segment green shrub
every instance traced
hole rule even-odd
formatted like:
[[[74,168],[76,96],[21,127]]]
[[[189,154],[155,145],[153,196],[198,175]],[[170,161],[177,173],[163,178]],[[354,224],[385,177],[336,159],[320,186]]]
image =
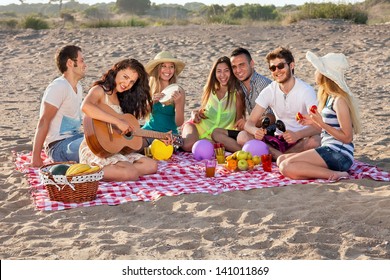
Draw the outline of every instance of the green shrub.
[[[48,29],[49,28],[49,24],[43,19],[39,18],[35,16],[27,16],[22,22],[22,28],[30,28],[36,30],[44,29]]]
[[[214,5],[206,6],[202,7],[200,10],[200,14],[203,16],[208,17],[219,16],[224,14],[224,8],[221,6],[216,4],[212,4]]]
[[[136,27],[143,27],[147,26],[147,23],[146,22],[136,18],[131,18],[131,19],[126,22],[125,21],[125,26]]]
[[[170,26],[177,25],[181,26],[188,25],[190,22],[190,21],[183,19],[150,19],[148,24],[146,25],[159,26]],[[194,20],[192,20],[191,23],[194,24],[195,24]]]
[[[211,16],[206,18],[207,23],[215,23],[219,24],[234,25],[238,25],[239,23],[238,21],[230,18],[230,17],[223,15],[217,15],[215,16]]]
[[[227,16],[232,19],[239,19],[243,18],[243,11],[241,7],[231,6],[229,6],[226,11]]]
[[[119,27],[123,26],[120,21],[102,20],[99,20],[95,21],[91,21],[84,24],[85,27],[90,28],[104,28]]]
[[[90,28],[103,28],[122,27],[144,27],[148,25],[146,22],[135,18],[131,18],[130,20],[124,21],[114,20],[116,21],[108,20],[104,20],[92,21],[85,24],[84,25],[85,27]]]
[[[300,11],[297,16],[301,19],[315,19],[319,18],[330,19],[339,19],[350,20],[356,23],[361,23],[365,24],[368,19],[368,13],[362,10],[355,5],[349,4],[342,4],[338,5],[333,3],[322,3],[318,4],[310,3],[306,3],[300,7]]]
[[[107,10],[101,9],[96,6],[92,6],[84,10],[83,12],[86,18],[95,19],[101,20],[106,19],[109,17],[109,14]]]
[[[274,20],[277,16],[276,7],[273,5],[264,6],[257,4],[245,4],[242,8],[244,18],[250,19],[253,20]]]
[[[18,21],[14,19],[9,19],[11,20],[0,20],[0,27],[3,27],[7,29],[13,29],[17,27],[18,23]]]

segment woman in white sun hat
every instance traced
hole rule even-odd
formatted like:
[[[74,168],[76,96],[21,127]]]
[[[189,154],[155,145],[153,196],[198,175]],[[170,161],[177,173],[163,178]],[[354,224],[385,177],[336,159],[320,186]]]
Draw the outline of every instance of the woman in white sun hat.
[[[149,80],[150,90],[153,101],[152,113],[150,115],[150,119],[144,124],[143,129],[167,133],[171,131],[174,135],[178,135],[178,128],[184,123],[185,93],[182,87],[178,86],[176,87],[170,86],[175,89],[171,92],[172,94],[167,101],[165,97],[164,89],[168,90],[168,86],[175,84],[177,85],[178,76],[181,73],[185,66],[184,62],[176,58],[169,51],[162,51],[155,56],[154,59],[148,62],[145,67],[146,71],[149,75]],[[144,138],[144,147],[149,146],[154,139],[152,138]]]
[[[285,176],[295,179],[306,179],[317,178],[333,180],[337,180],[341,178],[348,177],[348,171],[353,163],[354,157],[353,133],[360,133],[361,127],[357,106],[350,90],[346,83],[344,76],[344,71],[348,69],[349,65],[345,55],[341,53],[330,53],[322,57],[318,57],[313,53],[308,51],[306,55],[307,60],[316,68],[315,79],[316,83],[319,87],[318,92],[319,108],[311,108],[309,114],[305,116],[300,122],[304,125],[312,125],[322,128],[321,141],[321,147],[296,154],[288,154],[280,156],[277,161],[281,173]]]

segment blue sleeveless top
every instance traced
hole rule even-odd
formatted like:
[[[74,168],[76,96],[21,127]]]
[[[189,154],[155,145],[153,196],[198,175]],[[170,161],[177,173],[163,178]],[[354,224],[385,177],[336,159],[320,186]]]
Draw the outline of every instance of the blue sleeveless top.
[[[334,137],[324,130],[322,130],[321,137],[321,146],[326,146],[330,148],[336,152],[340,152],[349,157],[353,162],[354,158],[354,145],[352,142],[347,144],[344,143],[334,138]],[[333,108],[333,104],[335,99],[332,97],[328,97],[326,104],[321,113],[324,122],[329,125],[335,128],[340,129],[340,125],[338,121],[336,113]]]

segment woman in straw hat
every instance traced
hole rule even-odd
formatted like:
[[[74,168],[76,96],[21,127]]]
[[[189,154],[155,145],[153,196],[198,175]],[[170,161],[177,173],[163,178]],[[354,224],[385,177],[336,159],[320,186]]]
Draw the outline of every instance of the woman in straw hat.
[[[204,87],[200,109],[192,112],[191,119],[184,124],[182,130],[183,144],[182,149],[186,151],[191,151],[192,147],[197,140],[201,139],[207,139],[211,140],[211,135],[215,128],[220,128],[232,130],[236,130],[235,125],[238,120],[245,117],[245,104],[244,97],[237,78],[234,75],[229,57],[223,56],[216,60],[209,74],[207,82]]]
[[[303,116],[302,124],[316,126],[322,129],[321,140],[321,147],[296,154],[288,154],[280,156],[277,161],[281,173],[285,176],[295,179],[305,179],[316,178],[333,180],[337,180],[341,178],[348,177],[348,171],[353,163],[354,157],[354,146],[352,142],[354,133],[359,133],[361,129],[357,106],[350,90],[348,87],[344,78],[344,71],[348,69],[349,65],[345,55],[341,53],[330,53],[322,57],[318,57],[313,53],[309,51],[306,55],[307,60],[316,68],[315,79],[316,83],[319,87],[318,94],[319,105],[318,110],[315,108],[311,108],[309,114]]]
[[[178,134],[178,128],[183,124],[184,120],[185,96],[185,92],[181,87],[177,87],[168,101],[161,103],[160,101],[165,95],[163,92],[169,85],[176,84],[179,75],[185,67],[185,63],[182,61],[176,58],[168,51],[162,51],[155,56],[153,60],[149,61],[146,65],[145,68],[150,77],[149,78],[150,91],[153,101],[153,105],[152,112],[148,121],[144,124],[143,129],[157,131],[166,133],[171,131],[174,134]],[[154,138],[144,138],[144,147],[150,145]]]

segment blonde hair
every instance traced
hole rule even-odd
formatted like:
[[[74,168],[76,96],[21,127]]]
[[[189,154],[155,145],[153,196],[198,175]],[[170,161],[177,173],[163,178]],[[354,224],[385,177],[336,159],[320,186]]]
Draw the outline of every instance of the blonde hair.
[[[154,93],[159,93],[162,91],[161,84],[159,78],[159,73],[162,66],[162,63],[161,63],[155,67],[152,71],[150,75],[149,79],[150,93],[152,97]],[[173,84],[176,83],[177,79],[177,75],[175,70],[174,73],[170,80],[169,79],[169,84]],[[175,69],[176,71],[176,66],[174,63]]]
[[[346,102],[349,109],[350,114],[353,128],[355,134],[361,133],[361,122],[359,114],[358,105],[357,100],[352,96],[343,90],[332,80],[321,74],[320,73],[319,82],[318,98],[319,102],[319,112],[325,107],[328,96],[338,97],[343,98]]]

